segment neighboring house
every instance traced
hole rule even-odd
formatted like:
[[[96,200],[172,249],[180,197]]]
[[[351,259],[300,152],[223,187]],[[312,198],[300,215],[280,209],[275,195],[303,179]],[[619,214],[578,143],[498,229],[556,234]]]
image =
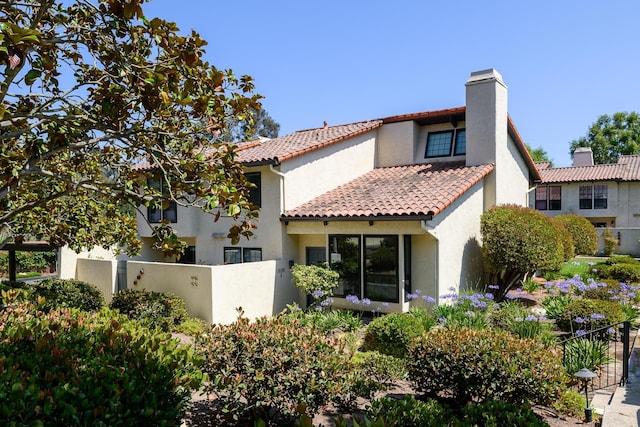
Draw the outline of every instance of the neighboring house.
[[[226,217],[214,223],[211,216],[198,210],[172,206],[162,212],[151,210],[147,213],[152,222],[167,218],[190,247],[186,262],[209,265],[216,265],[275,260],[277,264],[272,286],[278,288],[273,306],[274,312],[294,301],[305,301],[291,284],[290,267],[294,264],[330,263],[341,275],[335,306],[349,306],[344,297],[351,295],[372,300],[372,308],[381,307],[381,311],[406,311],[409,307],[407,295],[418,290],[437,299],[441,295],[482,282],[480,218],[483,212],[496,204],[511,203],[527,205],[529,190],[541,179],[507,111],[507,88],[498,72],[491,69],[472,73],[466,84],[466,106],[456,108],[395,116],[373,120],[300,131],[274,139],[263,139],[238,144],[238,160],[244,164],[248,177],[258,186],[252,197],[261,207],[258,228],[252,238],[233,246],[225,236],[230,223]],[[164,257],[151,250],[151,232],[139,217],[141,234],[145,245],[142,260],[167,261]]]
[[[588,147],[582,147],[575,150],[572,167],[549,168],[549,163],[537,163],[542,180],[531,197],[530,206],[552,217],[561,214],[576,214],[586,218],[602,231],[608,226],[619,241],[617,252],[635,255],[640,254],[640,245],[637,241],[640,237],[640,155],[624,155],[619,158],[618,163],[594,165],[592,150]],[[603,247],[603,242],[600,242],[600,251]]]

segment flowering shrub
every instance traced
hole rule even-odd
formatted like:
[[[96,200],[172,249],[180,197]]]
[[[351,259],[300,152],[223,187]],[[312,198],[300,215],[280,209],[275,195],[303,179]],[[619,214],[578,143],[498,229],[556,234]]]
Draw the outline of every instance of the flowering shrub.
[[[623,318],[623,312],[619,303],[611,301],[584,299],[578,299],[565,306],[557,321],[557,325],[562,331],[575,333],[577,335],[584,335],[586,332],[591,331],[613,324],[621,322]]]
[[[493,294],[489,293],[482,294],[476,293],[459,295],[453,291],[452,293],[443,295],[439,298],[445,301],[445,304],[440,304],[433,308],[434,316],[438,322],[448,328],[455,327],[466,327],[478,329],[482,329],[488,327],[489,323],[487,315],[495,306]],[[446,303],[446,300],[452,300],[451,304]]]
[[[0,403],[0,425],[178,425],[191,397],[191,390],[199,387],[203,375],[195,368],[198,362],[191,349],[180,345],[167,334],[156,333],[131,322],[113,312],[93,313],[65,308],[48,312],[36,311],[33,307],[17,304],[0,311]]]
[[[458,407],[472,401],[483,401],[487,399],[497,399],[517,403],[529,402],[547,404],[553,401],[563,389],[567,380],[562,364],[560,356],[537,341],[518,339],[508,332],[488,329],[476,330],[466,328],[436,329],[420,337],[412,348],[407,359],[409,374],[416,390],[431,396],[441,396],[453,400]]]
[[[242,317],[232,324],[215,326],[209,334],[203,335],[199,345],[206,359],[204,369],[209,374],[210,380],[204,391],[215,394],[218,400],[219,411],[215,414],[219,425],[228,425],[233,422],[249,424],[258,419],[277,421],[286,426],[297,415],[312,416],[322,406],[327,404],[339,394],[347,390],[346,375],[350,368],[350,364],[345,354],[334,347],[337,343],[315,329],[301,326],[297,320],[281,315],[270,318],[260,318],[252,322]]]
[[[415,339],[425,333],[425,327],[422,320],[417,316],[407,313],[390,313],[377,318],[368,324],[365,334],[364,343],[365,349],[371,351],[377,351],[381,353],[401,358],[405,358],[409,350]]]
[[[317,307],[327,307],[332,303],[333,289],[339,285],[339,273],[330,269],[327,264],[322,266],[312,265],[304,265],[296,264],[291,269],[293,284],[300,289],[307,295],[311,295]]]

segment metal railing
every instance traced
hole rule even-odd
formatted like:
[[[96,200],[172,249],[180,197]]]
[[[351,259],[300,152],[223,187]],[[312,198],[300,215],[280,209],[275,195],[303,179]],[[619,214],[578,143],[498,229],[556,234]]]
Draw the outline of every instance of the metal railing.
[[[567,356],[567,347],[577,340],[597,341],[606,345],[606,357],[610,361],[599,367],[595,372],[598,376],[592,381],[591,386],[592,390],[596,390],[614,386],[624,385],[628,382],[629,376],[629,365],[631,350],[634,346],[637,333],[637,330],[631,328],[631,324],[628,320],[610,325],[591,331],[587,332],[580,336],[574,336],[558,343],[557,346],[561,349],[564,363]],[[589,360],[584,364],[589,364]],[[574,373],[569,372],[570,375]]]

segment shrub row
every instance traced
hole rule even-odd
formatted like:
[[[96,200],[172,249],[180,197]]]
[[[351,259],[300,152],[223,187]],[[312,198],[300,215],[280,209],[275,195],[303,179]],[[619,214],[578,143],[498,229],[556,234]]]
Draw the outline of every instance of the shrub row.
[[[414,309],[408,313],[391,313],[376,318],[367,325],[364,341],[364,348],[369,351],[376,351],[388,355],[405,359],[414,340],[429,330],[436,323],[424,309]]]
[[[57,256],[55,252],[16,252],[16,266],[17,272],[43,272],[49,267],[56,264]],[[6,275],[9,269],[8,256],[8,252],[0,252],[0,275]]]

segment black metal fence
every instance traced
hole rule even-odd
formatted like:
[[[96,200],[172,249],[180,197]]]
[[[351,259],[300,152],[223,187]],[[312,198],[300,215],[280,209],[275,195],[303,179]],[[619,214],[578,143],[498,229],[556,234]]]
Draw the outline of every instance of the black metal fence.
[[[629,363],[631,352],[635,343],[637,332],[636,328],[632,329],[629,321],[622,322],[587,332],[580,336],[574,336],[558,343],[563,355],[563,362],[566,363],[569,356],[567,353],[574,344],[572,343],[582,343],[586,340],[600,343],[600,348],[606,347],[606,360],[609,361],[593,371],[598,375],[591,383],[592,390],[596,390],[619,385],[624,385],[628,382],[629,376]],[[590,354],[586,352],[583,354],[585,365],[589,365],[595,362],[594,360],[589,360]],[[578,367],[573,367],[580,369],[587,366],[582,366]],[[575,340],[584,340],[579,342]]]

